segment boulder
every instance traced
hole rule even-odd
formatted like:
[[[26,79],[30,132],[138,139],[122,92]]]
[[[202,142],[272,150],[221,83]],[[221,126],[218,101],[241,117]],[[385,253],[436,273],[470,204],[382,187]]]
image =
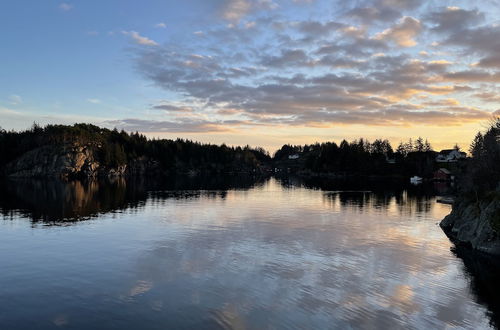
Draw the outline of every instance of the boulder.
[[[453,204],[452,212],[441,221],[440,226],[450,239],[457,244],[470,246],[473,249],[489,254],[500,255],[500,238],[497,232],[500,218],[500,200],[490,199],[479,201],[473,201],[465,199],[459,199]]]

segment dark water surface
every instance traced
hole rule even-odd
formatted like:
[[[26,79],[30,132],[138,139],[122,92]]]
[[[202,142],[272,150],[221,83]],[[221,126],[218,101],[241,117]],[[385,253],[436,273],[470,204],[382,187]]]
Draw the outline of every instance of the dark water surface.
[[[209,178],[160,182],[127,181],[62,183],[53,181],[1,182],[0,194],[0,329],[180,329],[184,328],[267,329],[297,328],[304,329],[436,329],[453,328],[476,329],[494,328],[498,321],[500,268],[494,260],[479,257],[466,250],[455,249],[436,224],[451,210],[448,205],[437,204],[433,189],[394,187],[390,184],[306,182],[291,179]]]

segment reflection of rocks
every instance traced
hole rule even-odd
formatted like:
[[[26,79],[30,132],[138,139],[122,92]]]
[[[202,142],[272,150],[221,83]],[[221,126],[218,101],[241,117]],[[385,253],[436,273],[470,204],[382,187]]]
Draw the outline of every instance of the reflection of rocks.
[[[262,179],[248,176],[237,176],[221,177],[217,176],[205,177],[188,177],[178,176],[152,180],[144,177],[134,177],[126,179],[120,176],[113,176],[103,179],[77,180],[19,179],[0,181],[0,214],[7,215],[18,212],[34,221],[54,222],[63,221],[77,221],[96,216],[100,213],[105,213],[128,208],[134,208],[144,203],[149,197],[153,202],[168,199],[188,199],[204,197],[213,198],[225,198],[229,189],[247,189],[262,183]]]
[[[116,178],[105,183],[96,180],[63,182],[58,180],[18,180],[5,182],[0,192],[0,208],[6,215],[9,211],[17,211],[35,221],[53,222],[62,220],[69,221],[76,221],[95,216],[100,213],[123,208],[146,199],[147,195],[143,189],[127,190],[126,180]]]
[[[500,297],[498,294],[500,290],[500,262],[497,258],[475,252],[469,249],[459,246],[453,249],[454,254],[463,260],[466,272],[470,275],[470,283],[472,290],[476,297],[478,303],[486,306],[490,312],[489,315],[492,325],[498,328],[500,325]]]

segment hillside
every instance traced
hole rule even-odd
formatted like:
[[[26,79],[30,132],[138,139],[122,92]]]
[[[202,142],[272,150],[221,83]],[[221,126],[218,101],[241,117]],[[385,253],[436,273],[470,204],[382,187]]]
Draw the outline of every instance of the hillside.
[[[73,178],[78,177],[112,176],[121,175],[156,175],[160,174],[210,172],[220,173],[237,172],[256,172],[261,164],[271,159],[263,149],[253,149],[249,147],[230,147],[223,145],[203,144],[186,140],[148,139],[141,134],[107,129],[88,124],[76,124],[71,126],[59,125],[49,125],[43,128],[35,125],[29,130],[18,132],[0,131],[0,169],[4,175],[18,177],[37,177],[52,176]]]

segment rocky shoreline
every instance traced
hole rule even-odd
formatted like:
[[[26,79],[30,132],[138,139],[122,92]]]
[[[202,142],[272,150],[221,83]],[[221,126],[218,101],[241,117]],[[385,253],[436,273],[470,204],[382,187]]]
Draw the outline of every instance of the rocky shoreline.
[[[3,171],[5,176],[17,178],[42,177],[77,178],[110,177],[132,175],[142,175],[151,174],[159,172],[160,168],[159,162],[144,157],[140,157],[132,160],[127,163],[113,167],[105,166],[99,162],[96,152],[92,147],[73,144],[71,145],[48,145],[37,148],[25,153],[20,157],[8,164]]]
[[[471,199],[463,198],[457,199],[453,205],[451,213],[441,221],[440,226],[449,238],[457,245],[464,245],[476,250],[487,254],[500,256],[500,237],[497,230],[500,229],[500,200],[493,197],[477,201]]]

